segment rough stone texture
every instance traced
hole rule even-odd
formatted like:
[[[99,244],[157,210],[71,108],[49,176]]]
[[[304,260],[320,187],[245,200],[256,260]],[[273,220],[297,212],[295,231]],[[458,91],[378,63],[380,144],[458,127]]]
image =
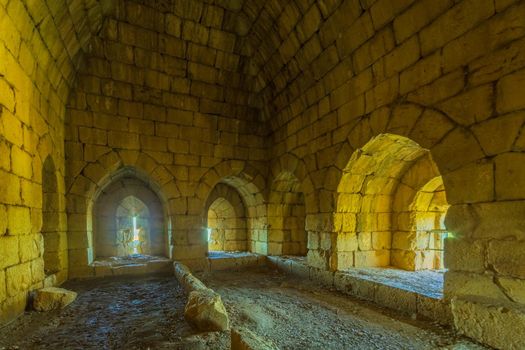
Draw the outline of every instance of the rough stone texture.
[[[34,297],[33,304],[33,308],[38,311],[42,312],[46,311],[50,311],[63,308],[67,306],[73,302],[77,298],[77,293],[75,292],[60,288],[51,287],[47,287],[36,291]]]
[[[184,313],[184,316],[187,321],[201,331],[221,331],[229,329],[229,318],[221,299],[220,295],[209,289],[201,289],[190,292]]]
[[[185,265],[175,261],[174,266],[175,276],[183,286],[188,296],[188,300],[184,312],[184,316],[187,321],[201,331],[221,331],[229,329],[229,317],[222,301],[221,296],[205,286],[201,281],[192,274],[190,269]]]
[[[339,292],[383,306],[410,316],[417,316],[433,320],[443,325],[452,325],[453,323],[450,300],[444,299],[440,289],[439,294],[434,291],[435,287],[423,286],[417,286],[417,284],[437,283],[428,277],[418,282],[414,281],[414,276],[410,276],[410,281],[404,281],[393,271],[389,274],[387,270],[381,274],[373,271],[359,269],[333,273],[308,266],[304,258],[268,257],[267,261],[268,266],[289,274],[312,281],[327,288],[334,288]]]
[[[499,301],[480,297],[472,297],[468,298],[456,298],[452,299],[452,307],[455,327],[462,333],[468,336],[478,340],[493,347],[501,349],[521,349],[525,347],[525,309],[512,303]]]
[[[246,251],[248,247],[247,236],[247,220],[244,205],[241,197],[237,191],[232,187],[224,184],[218,184],[214,189],[208,198],[206,207],[207,213],[207,223],[206,227],[210,230],[208,242],[208,251],[224,251],[229,252],[242,251]]]
[[[231,330],[231,350],[274,350],[278,349],[272,342],[262,338],[246,328],[237,328]]]
[[[219,182],[235,188],[245,205],[247,250],[262,254],[306,254],[311,267],[334,271],[355,266],[396,266],[408,269],[437,267],[442,249],[436,236],[443,226],[409,226],[415,217],[442,219],[444,193],[437,194],[429,216],[410,209],[411,193],[426,187],[414,180],[440,174],[448,206],[446,252],[446,297],[477,295],[524,305],[519,291],[524,272],[511,266],[522,266],[523,253],[508,254],[504,247],[520,247],[525,239],[524,222],[524,103],[521,93],[525,79],[524,0],[395,1],[190,1],[98,0],[82,1],[0,1],[0,82],[0,290],[1,322],[7,321],[23,311],[28,292],[44,286],[44,281],[60,283],[69,277],[94,276],[93,260],[97,255],[94,236],[93,207],[99,195],[125,173],[144,181],[155,190],[163,205],[167,256],[206,266],[207,243],[204,228],[207,198]],[[382,134],[417,144],[436,166],[410,170],[417,162],[409,146],[393,151]],[[382,174],[366,173],[381,159]]]

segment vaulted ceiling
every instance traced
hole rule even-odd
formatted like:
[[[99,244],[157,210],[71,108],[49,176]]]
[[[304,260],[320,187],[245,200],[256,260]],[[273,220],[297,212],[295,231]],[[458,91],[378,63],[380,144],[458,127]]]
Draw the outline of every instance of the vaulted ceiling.
[[[308,53],[309,40],[318,29],[324,17],[328,17],[340,4],[340,0],[216,0],[26,0],[9,2],[7,9],[16,12],[23,12],[19,6],[25,6],[34,26],[25,26],[21,24],[19,30],[30,37],[35,27],[42,40],[32,40],[35,49],[46,47],[45,54],[40,55],[40,67],[45,73],[48,64],[53,63],[57,69],[48,73],[54,78],[57,90],[70,91],[83,64],[92,51],[98,37],[104,32],[104,28],[111,19],[122,17],[125,10],[127,19],[136,4],[142,4],[168,15],[180,29],[169,29],[173,35],[178,35],[186,44],[186,59],[200,63],[208,62],[210,51],[204,48],[219,49],[230,54],[223,61],[224,71],[219,73],[219,82],[225,88],[235,88],[249,93],[248,104],[259,109],[261,121],[268,121],[275,111],[270,102],[293,81],[320,52],[320,46],[311,57],[304,57],[302,62],[294,57],[302,51],[303,55]],[[134,14],[137,21],[145,26],[158,26],[158,23],[148,24],[149,18],[139,11]],[[189,50],[189,43],[198,44],[199,50]],[[23,18],[13,12],[13,18]],[[202,29],[208,33],[202,35]],[[171,24],[165,23],[166,29]],[[315,46],[319,46],[316,39]]]

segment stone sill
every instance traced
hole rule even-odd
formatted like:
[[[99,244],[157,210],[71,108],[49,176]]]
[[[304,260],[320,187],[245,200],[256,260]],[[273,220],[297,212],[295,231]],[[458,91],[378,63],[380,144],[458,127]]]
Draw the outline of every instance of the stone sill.
[[[335,272],[327,271],[308,266],[305,258],[271,256],[267,258],[270,266],[286,273],[310,280],[329,288],[333,288],[345,294],[412,316],[417,316],[433,320],[444,325],[452,325],[452,318],[450,303],[446,300],[442,299],[442,295],[435,292],[419,293],[416,288],[406,287],[400,288],[400,281],[393,283],[386,283],[389,269],[385,269],[380,273],[375,269],[356,269],[352,271]],[[407,274],[411,273],[402,270],[401,274]]]

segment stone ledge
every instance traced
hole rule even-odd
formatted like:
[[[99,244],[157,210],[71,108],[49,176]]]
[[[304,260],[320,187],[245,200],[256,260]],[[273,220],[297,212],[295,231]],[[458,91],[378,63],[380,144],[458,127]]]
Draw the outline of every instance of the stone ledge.
[[[416,315],[436,321],[444,325],[452,325],[452,315],[450,309],[450,304],[445,300],[407,290],[375,281],[368,278],[361,277],[357,274],[352,274],[344,272],[336,272],[328,271],[309,266],[305,262],[300,259],[296,259],[276,256],[268,256],[267,259],[269,267],[275,268],[285,273],[309,280],[329,288],[334,288],[340,292],[360,299],[375,303],[381,306],[401,312],[408,315]]]
[[[199,272],[206,272],[228,270],[232,270],[237,271],[246,268],[258,266],[267,266],[266,256],[253,253],[242,253],[238,254],[232,253],[227,253],[222,256],[210,257],[200,259],[184,260],[181,261],[194,271]]]
[[[510,302],[475,296],[454,297],[451,301],[451,307],[454,320],[454,325],[459,332],[480,342],[499,349],[507,349],[512,350],[525,349],[525,305],[518,304]]]
[[[240,328],[236,329],[231,329],[231,350],[276,350],[279,348],[270,341],[262,338],[246,328]]]

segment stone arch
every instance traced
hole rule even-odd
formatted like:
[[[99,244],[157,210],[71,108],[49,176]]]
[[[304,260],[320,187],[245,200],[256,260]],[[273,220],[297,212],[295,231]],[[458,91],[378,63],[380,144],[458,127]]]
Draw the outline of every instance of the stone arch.
[[[65,260],[63,253],[65,241],[61,231],[60,222],[60,211],[59,192],[56,167],[52,157],[48,155],[44,161],[42,168],[42,227],[41,231],[44,243],[44,269],[46,276],[53,275],[64,268]]]
[[[137,178],[147,185],[158,197],[162,204],[165,220],[165,230],[167,237],[171,237],[172,233],[172,217],[170,213],[169,201],[180,196],[180,192],[173,178],[169,172],[163,165],[159,165],[153,158],[137,151],[119,150],[121,151],[112,151],[100,156],[97,162],[89,163],[79,170],[77,175],[71,180],[71,184],[68,189],[68,225],[69,273],[71,277],[91,276],[94,270],[89,266],[94,261],[93,233],[93,209],[95,201],[106,186],[112,182],[125,176]],[[171,257],[173,250],[173,242],[171,238],[165,255]]]
[[[199,179],[196,192],[197,198],[202,201],[201,214],[202,222],[201,235],[202,239],[201,245],[204,245],[207,234],[206,223],[207,219],[206,214],[206,200],[215,186],[220,183],[225,184],[235,189],[239,194],[245,206],[247,221],[247,232],[248,250],[254,252],[262,254],[267,254],[268,247],[267,240],[267,211],[265,194],[266,190],[266,184],[265,177],[254,167],[247,162],[230,160],[222,162],[208,171]]]
[[[246,251],[248,246],[247,237],[247,226],[245,208],[244,203],[239,193],[232,187],[222,183],[218,183],[208,197],[204,215],[207,220],[206,225],[208,232],[208,251]]]
[[[445,188],[441,176],[437,176],[429,181],[419,189],[410,205],[410,230],[415,233],[419,255],[417,259],[416,268],[423,269],[444,269],[444,241],[448,234],[445,223],[445,219],[449,206],[447,201]]]
[[[337,206],[338,198],[337,189],[345,172],[345,168],[356,150],[360,149],[372,138],[384,133],[388,133],[408,138],[429,151],[438,169],[447,190],[447,199],[449,204],[462,203],[466,188],[458,185],[457,176],[467,174],[464,170],[474,165],[485,157],[477,139],[473,135],[471,131],[459,125],[440,111],[411,103],[403,103],[387,107],[383,107],[359,119],[348,128],[348,138],[340,144],[338,154],[333,165],[326,168],[322,186],[318,191],[319,208],[326,208],[320,212],[332,212]],[[341,236],[335,233],[340,225],[337,215],[325,215],[314,221],[321,231],[325,232],[317,237],[319,249],[309,251],[309,263],[318,267],[327,267],[333,270],[337,269],[339,258],[346,259],[338,253]],[[470,175],[474,183],[480,180],[474,176]]]
[[[390,265],[407,270],[438,269],[443,268],[443,241],[446,230],[444,226],[444,219],[448,206],[445,189],[442,178],[429,150],[416,160],[401,177],[393,195],[391,225],[392,236],[391,257]]]
[[[93,200],[91,215],[93,234],[94,250],[93,254],[95,258],[117,256],[123,256],[133,254],[144,254],[160,256],[169,256],[169,232],[166,222],[167,218],[166,201],[162,202],[158,195],[145,180],[143,176],[138,176],[130,169],[124,169],[109,183],[103,187],[101,191]],[[138,225],[137,229],[141,230],[139,237],[134,237],[134,224]],[[137,251],[128,249],[134,245],[138,247]]]
[[[118,251],[117,256],[133,254],[155,254],[152,248],[155,234],[154,230],[163,226],[161,220],[160,225],[155,225],[155,217],[163,218],[155,209],[151,210],[149,206],[133,194],[130,194],[119,202],[116,212],[117,232],[121,236],[116,238],[119,244]]]
[[[429,247],[418,249],[418,234],[411,227],[411,215],[416,215],[411,210],[415,196],[432,180],[440,176],[439,169],[433,160],[431,152],[407,137],[385,133],[374,137],[362,147],[354,152],[343,172],[337,191],[336,208],[334,219],[334,228],[337,233],[337,269],[342,270],[352,267],[362,267],[375,266],[380,267],[395,266],[411,270],[424,268],[425,264],[422,258]]]

